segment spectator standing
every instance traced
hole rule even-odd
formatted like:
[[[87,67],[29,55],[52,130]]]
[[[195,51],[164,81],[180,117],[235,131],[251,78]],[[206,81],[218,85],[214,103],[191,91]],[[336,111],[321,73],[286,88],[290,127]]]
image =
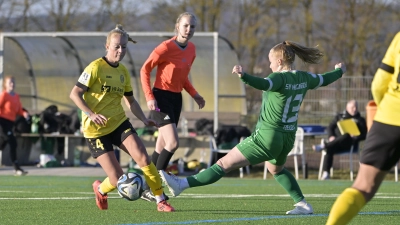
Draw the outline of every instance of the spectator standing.
[[[26,119],[29,119],[29,113],[23,109],[20,99],[19,95],[15,91],[15,78],[12,76],[5,76],[3,79],[3,90],[0,94],[0,150],[4,150],[7,144],[9,144],[10,150],[10,156],[15,172],[16,176],[26,175],[28,172],[22,169],[19,164],[17,158],[17,143],[16,138],[14,135],[14,128],[16,119],[18,115],[22,116]]]

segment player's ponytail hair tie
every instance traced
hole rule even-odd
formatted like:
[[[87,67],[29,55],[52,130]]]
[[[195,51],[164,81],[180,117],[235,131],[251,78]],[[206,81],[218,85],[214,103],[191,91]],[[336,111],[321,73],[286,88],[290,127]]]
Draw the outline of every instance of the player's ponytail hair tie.
[[[128,35],[128,41],[130,41],[135,44],[138,42],[134,40]]]
[[[115,32],[120,33],[123,35],[126,35],[128,37],[128,41],[131,41],[133,43],[137,43],[137,41],[133,40],[125,30],[124,30],[122,25],[121,24],[117,24],[114,30]]]

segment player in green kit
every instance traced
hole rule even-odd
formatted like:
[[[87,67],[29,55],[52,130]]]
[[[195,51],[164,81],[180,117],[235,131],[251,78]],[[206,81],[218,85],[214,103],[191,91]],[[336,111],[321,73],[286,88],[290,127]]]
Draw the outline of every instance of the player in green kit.
[[[273,47],[269,53],[270,67],[273,73],[265,78],[254,77],[244,72],[240,65],[234,66],[232,73],[237,74],[243,82],[255,88],[263,91],[263,98],[261,112],[255,130],[251,135],[236,146],[226,155],[217,161],[214,165],[200,173],[186,178],[181,178],[159,171],[162,178],[173,196],[178,196],[184,189],[212,184],[217,181],[230,171],[249,165],[254,165],[267,161],[269,171],[273,174],[275,179],[289,194],[295,203],[295,209],[286,212],[286,214],[313,214],[313,207],[306,202],[303,194],[295,178],[284,166],[288,154],[293,147],[297,128],[298,113],[302,102],[308,90],[328,85],[340,78],[345,71],[345,65],[341,63],[335,64],[335,70],[320,75],[302,71],[293,70],[293,66],[296,55],[306,63],[317,64],[323,56],[322,52],[316,48],[309,48],[290,41],[286,41]]]

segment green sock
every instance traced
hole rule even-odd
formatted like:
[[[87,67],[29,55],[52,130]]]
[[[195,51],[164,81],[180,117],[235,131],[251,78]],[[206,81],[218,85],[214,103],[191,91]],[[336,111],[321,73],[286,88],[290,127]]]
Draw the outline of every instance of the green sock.
[[[304,197],[300,188],[296,180],[292,174],[285,168],[279,173],[274,175],[275,180],[286,190],[294,201],[295,203],[299,202],[304,199]]]
[[[213,183],[217,181],[222,178],[225,174],[223,170],[219,165],[215,164],[209,168],[195,175],[194,175],[187,177],[187,180],[190,187],[195,187],[208,185]]]

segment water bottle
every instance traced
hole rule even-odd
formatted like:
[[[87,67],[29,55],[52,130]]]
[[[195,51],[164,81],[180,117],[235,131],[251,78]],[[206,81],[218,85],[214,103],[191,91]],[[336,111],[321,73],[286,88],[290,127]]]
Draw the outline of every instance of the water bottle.
[[[181,174],[184,172],[184,161],[181,157],[178,161],[178,173]]]
[[[81,151],[77,148],[75,148],[74,151],[74,165],[75,167],[79,167],[81,163]]]
[[[187,135],[188,137],[188,122],[186,118],[184,117],[182,117],[181,120],[181,129],[182,135],[186,137]]]
[[[39,124],[40,118],[37,116],[35,115],[31,117],[31,133],[38,133],[39,131],[39,127],[38,122]]]

